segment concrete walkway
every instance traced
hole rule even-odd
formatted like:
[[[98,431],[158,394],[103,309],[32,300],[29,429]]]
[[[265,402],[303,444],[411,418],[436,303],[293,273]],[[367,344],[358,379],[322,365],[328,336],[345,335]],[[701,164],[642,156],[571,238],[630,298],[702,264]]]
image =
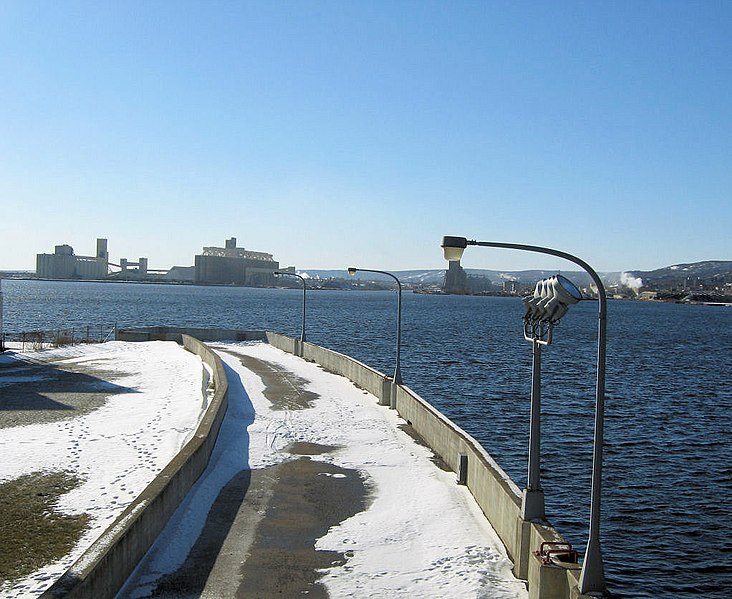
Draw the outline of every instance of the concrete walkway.
[[[365,509],[367,502],[367,489],[358,472],[315,461],[311,457],[332,452],[336,447],[296,442],[284,448],[293,458],[267,468],[242,470],[221,490],[211,508],[202,531],[182,565],[157,580],[149,597],[234,597],[243,599],[278,596],[295,597],[306,594],[310,597],[328,597],[326,590],[316,582],[319,577],[318,570],[345,563],[345,556],[336,552],[316,551],[315,540],[325,535],[330,527]],[[237,356],[243,366],[262,378],[265,396],[278,411],[307,409],[317,395],[305,389],[306,381],[274,364],[246,356]]]
[[[430,452],[412,439],[392,410],[376,406],[376,400],[341,377],[330,375],[315,366],[263,344],[257,346],[219,346],[218,350],[227,365],[230,388],[230,406],[220,436],[222,451],[215,450],[210,469],[192,492],[191,505],[183,506],[118,597],[214,597],[218,598],[295,597],[527,597],[523,583],[514,579],[502,548],[465,489],[455,484],[455,477],[430,461]],[[375,413],[385,436],[376,449],[361,446],[366,409]],[[224,484],[206,483],[223,459],[229,473]],[[200,525],[193,522],[202,510],[197,495],[208,495],[212,500]],[[342,532],[340,546],[332,550],[323,540],[339,533],[347,522],[353,525]],[[391,478],[392,494],[384,511],[384,473]],[[321,400],[333,401],[335,394],[344,401],[326,410],[315,408]],[[404,459],[419,462],[419,467],[409,466],[410,473],[400,474]],[[242,442],[242,426],[231,422],[238,419],[246,425],[248,433]],[[470,538],[451,535],[457,529],[466,529]],[[239,456],[238,467],[231,463],[231,456]],[[392,448],[403,456],[395,459],[390,452]],[[262,456],[268,451],[277,458],[273,460]],[[343,457],[350,449],[355,461]],[[264,415],[261,402],[270,403]],[[354,398],[365,405],[356,409]],[[353,524],[362,532],[354,536]]]

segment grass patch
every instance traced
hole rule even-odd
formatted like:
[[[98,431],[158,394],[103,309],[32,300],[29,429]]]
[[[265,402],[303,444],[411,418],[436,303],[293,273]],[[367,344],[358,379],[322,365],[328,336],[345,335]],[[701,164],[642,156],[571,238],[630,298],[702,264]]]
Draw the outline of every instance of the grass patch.
[[[81,536],[90,519],[88,515],[65,515],[54,510],[59,497],[78,486],[82,482],[77,476],[65,472],[35,472],[0,484],[0,584],[22,578],[69,553]]]

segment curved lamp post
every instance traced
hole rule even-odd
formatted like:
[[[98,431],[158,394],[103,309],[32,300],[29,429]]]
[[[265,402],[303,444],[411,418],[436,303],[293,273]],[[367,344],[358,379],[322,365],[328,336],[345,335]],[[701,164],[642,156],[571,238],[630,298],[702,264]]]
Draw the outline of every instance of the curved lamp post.
[[[597,289],[599,302],[596,394],[593,449],[591,494],[590,521],[588,541],[579,582],[580,593],[604,592],[606,588],[603,563],[599,539],[604,418],[607,299],[603,283],[594,269],[581,259],[565,252],[544,247],[520,244],[469,240],[463,237],[445,236],[442,242],[445,259],[449,261],[459,261],[467,245],[530,251],[560,257],[578,265],[589,274]]]
[[[402,288],[399,279],[391,273],[386,271],[361,268],[351,267],[347,268],[349,276],[354,276],[358,271],[382,274],[391,277],[396,281],[398,289],[397,319],[396,338],[396,360],[393,381],[394,384],[401,385],[402,381],[400,366],[400,350],[401,328],[401,301]]]
[[[303,292],[302,309],[302,321],[300,341],[301,343],[305,342],[305,331],[306,309],[306,281],[304,277],[295,273],[284,271],[274,271],[273,274],[276,277],[283,275],[286,276],[291,276],[299,278],[301,280]]]

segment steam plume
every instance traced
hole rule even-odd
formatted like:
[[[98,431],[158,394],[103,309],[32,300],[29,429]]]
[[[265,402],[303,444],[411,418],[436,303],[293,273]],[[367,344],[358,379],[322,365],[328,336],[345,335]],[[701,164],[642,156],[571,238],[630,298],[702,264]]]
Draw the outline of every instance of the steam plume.
[[[622,272],[620,279],[621,284],[628,287],[638,294],[640,289],[643,285],[643,281],[640,277],[636,277],[626,272]]]

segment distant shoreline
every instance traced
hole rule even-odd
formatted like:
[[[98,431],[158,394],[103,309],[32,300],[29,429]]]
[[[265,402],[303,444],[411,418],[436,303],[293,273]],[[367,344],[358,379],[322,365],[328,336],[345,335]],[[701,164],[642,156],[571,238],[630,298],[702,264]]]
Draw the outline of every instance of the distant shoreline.
[[[162,280],[131,280],[109,279],[57,279],[37,277],[33,275],[27,276],[15,276],[9,277],[5,276],[9,271],[0,272],[0,280],[13,280],[68,283],[93,283],[179,286],[235,288],[270,289],[289,289],[289,287],[254,287],[243,285],[207,283],[198,283],[190,281]],[[608,300],[619,301],[632,301],[652,303],[663,303],[687,305],[700,305],[718,307],[732,307],[732,301],[684,301],[680,299],[648,299],[637,297],[608,297]],[[438,291],[417,288],[411,289],[412,293],[419,295],[464,295],[472,297],[492,297],[521,298],[523,295],[498,292],[467,294],[451,294]],[[364,287],[356,289],[350,287],[336,288],[313,286],[308,287],[308,291],[355,291],[388,291],[385,289]],[[585,297],[582,301],[598,301],[593,297]],[[11,271],[18,274],[18,271]]]

